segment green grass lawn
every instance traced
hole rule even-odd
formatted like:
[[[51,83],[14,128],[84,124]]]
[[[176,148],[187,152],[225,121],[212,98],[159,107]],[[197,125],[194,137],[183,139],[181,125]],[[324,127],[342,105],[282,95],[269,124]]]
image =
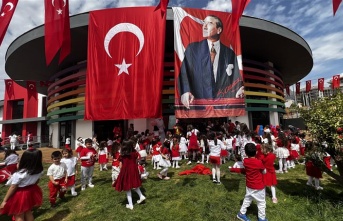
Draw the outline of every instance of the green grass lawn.
[[[195,164],[187,165],[184,161],[180,169],[169,169],[171,180],[167,181],[158,179],[156,175],[157,170],[153,170],[151,165],[146,166],[151,175],[143,184],[141,189],[147,200],[141,205],[134,204],[134,210],[129,210],[124,207],[127,202],[125,193],[116,192],[111,186],[111,171],[105,171],[100,172],[97,164],[94,174],[94,189],[88,188],[84,191],[80,192],[80,185],[77,186],[78,196],[74,197],[67,193],[65,201],[57,200],[57,208],[50,208],[48,197],[47,176],[41,178],[40,185],[43,190],[44,204],[33,212],[37,221],[77,221],[97,221],[128,220],[137,221],[141,220],[164,221],[200,221],[204,220],[219,221],[228,221],[235,220],[245,194],[245,179],[243,175],[229,173],[227,167],[233,164],[232,161],[221,166],[221,185],[213,184],[210,176],[198,175],[179,176],[178,172],[192,168]],[[335,184],[325,173],[321,183],[325,190],[317,191],[306,185],[307,179],[303,165],[297,165],[297,169],[291,169],[289,173],[277,175],[278,181],[277,190],[278,204],[272,204],[270,190],[267,190],[267,207],[266,211],[267,217],[270,221],[286,221],[343,220],[343,196],[342,187]],[[248,210],[247,214],[251,220],[257,220],[257,208],[254,202]],[[7,190],[6,186],[0,185],[0,199],[2,200]],[[138,200],[137,194],[133,191],[133,203]],[[1,221],[11,220],[6,216],[0,216]],[[45,172],[49,165],[45,164]]]

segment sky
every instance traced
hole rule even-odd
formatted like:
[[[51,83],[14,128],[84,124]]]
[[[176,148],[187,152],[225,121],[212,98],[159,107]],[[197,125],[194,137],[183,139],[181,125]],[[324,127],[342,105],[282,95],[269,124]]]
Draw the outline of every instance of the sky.
[[[306,80],[312,80],[312,85],[316,87],[318,78],[325,78],[326,82],[330,81],[334,75],[343,73],[343,3],[333,17],[332,0],[251,0],[244,12],[244,15],[255,17],[274,22],[292,30],[305,39],[311,48],[314,61],[314,65],[311,71],[301,82],[303,88]],[[44,0],[19,0],[17,7],[3,41],[0,47],[0,100],[4,99],[4,94],[5,86],[3,80],[9,78],[5,70],[5,58],[6,52],[10,44],[17,38],[24,33],[38,26],[44,24]],[[158,4],[159,0],[69,0],[69,5],[70,15],[72,15],[100,9],[119,7],[144,6],[154,6]],[[231,0],[170,0],[168,7],[174,7],[178,6],[183,7],[208,9],[212,10],[231,12]]]

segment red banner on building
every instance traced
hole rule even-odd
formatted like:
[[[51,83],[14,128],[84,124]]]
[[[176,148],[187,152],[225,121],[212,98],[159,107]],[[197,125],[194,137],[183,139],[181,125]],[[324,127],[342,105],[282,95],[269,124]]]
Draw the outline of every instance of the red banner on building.
[[[229,41],[230,29],[224,27],[230,25],[232,17],[230,13],[197,9],[182,8],[176,7],[173,8],[174,16],[174,28],[175,70],[175,112],[176,118],[202,118],[217,117],[240,116],[245,114],[245,108],[242,65],[241,64],[241,50],[240,46],[239,31],[236,36],[235,41],[236,48],[231,48],[232,44]]]
[[[335,75],[333,76],[332,85],[332,89],[335,89],[340,87],[340,75]]]
[[[13,15],[17,5],[18,1],[19,0],[2,0],[2,4],[0,12],[0,46],[2,42],[7,30]]]
[[[309,81],[306,81],[306,93],[310,92],[311,88],[311,80],[307,80]]]
[[[288,83],[285,87],[287,95],[290,95],[290,85]]]
[[[318,90],[320,91],[324,91],[324,78],[319,78],[318,81]]]
[[[14,94],[14,81],[11,79],[5,79],[5,86],[6,92],[9,98],[11,98]]]
[[[31,97],[37,97],[37,93],[36,82],[34,81],[27,81],[26,84],[27,91],[29,99]]]
[[[155,7],[143,7],[137,8],[134,7],[130,8],[118,8],[95,11],[90,12],[89,16],[88,37],[88,56],[87,71],[85,120],[98,120],[148,118],[157,118],[162,116],[162,87],[164,63],[165,27],[166,21],[159,11],[154,12]]]
[[[297,82],[296,85],[296,94],[300,94],[300,82]]]
[[[45,46],[46,64],[49,65],[60,49],[59,62],[60,64],[64,59],[70,52],[71,48],[70,23],[69,14],[69,0],[45,0]]]

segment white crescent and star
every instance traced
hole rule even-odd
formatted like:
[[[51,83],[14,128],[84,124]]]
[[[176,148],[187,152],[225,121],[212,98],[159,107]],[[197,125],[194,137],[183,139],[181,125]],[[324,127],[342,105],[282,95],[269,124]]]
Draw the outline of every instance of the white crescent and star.
[[[2,12],[0,16],[3,17],[4,17],[4,16],[6,13],[11,11],[14,7],[13,3],[11,2],[9,2],[6,4],[5,5],[3,8],[5,9],[7,5],[10,6],[9,10]]]
[[[56,10],[58,15],[62,15],[63,10],[60,8]],[[55,7],[54,2],[56,0],[52,0],[51,3],[53,7]],[[63,5],[64,8],[66,5],[66,0],[63,0],[64,4]]]
[[[32,89],[34,89],[34,85],[33,84],[29,84],[29,88]]]
[[[104,40],[104,48],[107,54],[111,59],[112,57],[109,51],[109,46],[110,42],[116,34],[123,32],[129,32],[133,34],[138,38],[139,42],[139,49],[136,55],[137,56],[138,56],[142,49],[144,45],[144,35],[140,28],[137,26],[131,23],[121,23],[112,27],[107,33]],[[127,64],[125,60],[125,58],[124,57],[121,64],[115,64],[115,66],[119,68],[119,72],[118,75],[122,74],[123,72],[129,75],[128,67],[129,67],[133,64]]]

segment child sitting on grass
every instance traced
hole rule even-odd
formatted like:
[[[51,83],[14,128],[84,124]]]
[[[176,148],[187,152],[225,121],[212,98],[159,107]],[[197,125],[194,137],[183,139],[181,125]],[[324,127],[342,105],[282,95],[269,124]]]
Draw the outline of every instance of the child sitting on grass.
[[[244,221],[251,221],[246,215],[247,209],[251,204],[253,200],[256,200],[258,209],[258,221],[267,221],[265,211],[266,206],[265,195],[265,186],[263,182],[263,175],[266,171],[265,167],[260,160],[255,158],[256,152],[256,148],[255,144],[251,143],[247,143],[244,148],[247,158],[244,159],[243,163],[245,167],[246,173],[246,194],[244,198],[243,203],[239,212],[237,215],[237,219]]]

